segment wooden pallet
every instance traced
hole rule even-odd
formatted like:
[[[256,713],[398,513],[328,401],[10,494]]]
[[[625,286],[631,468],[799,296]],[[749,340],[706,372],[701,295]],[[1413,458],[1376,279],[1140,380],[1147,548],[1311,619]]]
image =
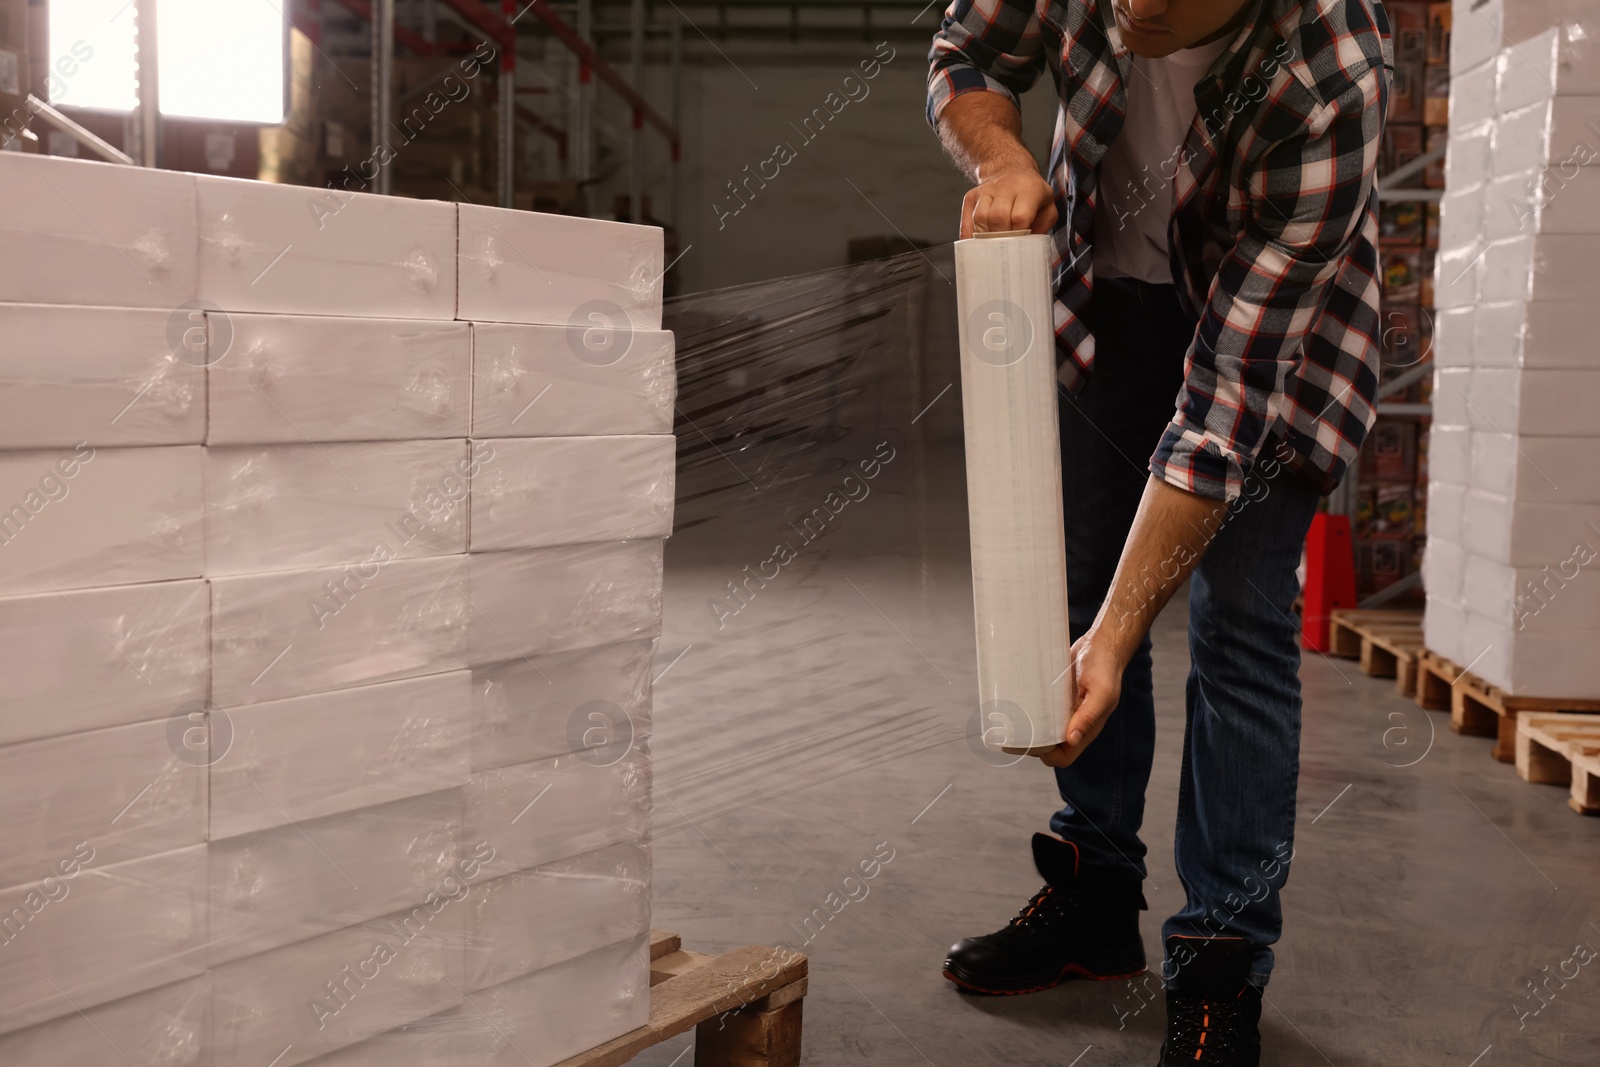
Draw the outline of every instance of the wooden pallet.
[[[1416,656],[1423,650],[1422,614],[1416,610],[1393,609],[1336,609],[1329,614],[1329,649],[1333,655],[1359,659],[1362,671],[1372,677],[1395,677],[1397,691],[1408,696],[1414,695],[1416,685]]]
[[[679,935],[652,930],[649,1024],[559,1063],[555,1067],[620,1067],[648,1048],[696,1027],[694,1067],[797,1067],[800,1060],[803,998],[807,990],[808,958],[790,950],[747,946],[715,957],[682,949]]]
[[[1513,763],[1516,759],[1519,716],[1529,713],[1600,713],[1600,700],[1563,698],[1516,697],[1463,670],[1451,687],[1451,727],[1458,733],[1496,738],[1492,753],[1494,759]]]
[[[1415,659],[1415,687],[1412,693],[1418,706],[1427,710],[1451,711],[1454,685],[1464,671],[1452,661],[1424,648]]]
[[[1581,814],[1600,814],[1600,715],[1529,713],[1518,717],[1515,750],[1516,767],[1520,777],[1531,782],[1553,782],[1570,786],[1569,806]]]

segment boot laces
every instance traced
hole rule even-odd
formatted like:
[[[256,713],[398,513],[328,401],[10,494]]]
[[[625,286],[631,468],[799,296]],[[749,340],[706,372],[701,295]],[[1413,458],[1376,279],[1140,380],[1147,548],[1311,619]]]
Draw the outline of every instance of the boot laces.
[[[1169,998],[1168,1039],[1168,1054],[1185,1061],[1212,1062],[1221,1055],[1239,1050],[1242,1010],[1237,1002],[1195,995],[1182,995]]]
[[[1071,904],[1071,895],[1057,887],[1047,884],[1039,890],[1009,923],[1009,927],[1026,929],[1047,926],[1059,917]]]

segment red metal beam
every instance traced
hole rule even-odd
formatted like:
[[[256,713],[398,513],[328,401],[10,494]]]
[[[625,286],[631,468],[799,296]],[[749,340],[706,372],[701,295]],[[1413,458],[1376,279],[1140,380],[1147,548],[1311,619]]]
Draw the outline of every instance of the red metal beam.
[[[670,122],[653,109],[628,81],[567,23],[551,10],[548,4],[539,0],[528,5],[523,11],[530,11],[587,66],[613,89],[645,121],[657,127],[674,146],[678,143],[679,135]],[[441,0],[503,47],[514,48],[515,29],[478,0]]]
[[[434,54],[436,50],[434,45],[419,34],[406,27],[395,25],[395,40],[418,55],[427,56]],[[354,14],[370,23],[373,12],[370,0],[338,0],[339,3]]]

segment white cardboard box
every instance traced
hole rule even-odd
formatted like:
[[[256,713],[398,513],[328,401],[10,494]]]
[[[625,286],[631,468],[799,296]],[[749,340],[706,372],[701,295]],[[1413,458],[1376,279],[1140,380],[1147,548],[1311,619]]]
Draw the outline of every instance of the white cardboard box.
[[[18,593],[94,587],[197,577],[201,575],[201,449],[197,446],[105,449],[82,446],[78,449],[0,453],[0,593]]]
[[[1506,112],[1558,95],[1568,96],[1600,93],[1600,47],[1596,45],[1592,26],[1573,25],[1553,26],[1500,52],[1498,58],[1496,105],[1499,111]]]
[[[650,854],[648,843],[636,840],[481,882],[468,904],[466,927],[466,994],[550,967],[617,942],[648,935],[650,927]]]
[[[646,638],[593,648],[510,660],[473,669],[472,770],[482,771],[648,737],[651,727],[650,686],[654,640]]]
[[[1474,365],[1473,342],[1477,319],[1477,307],[1469,306],[1434,311],[1434,329],[1431,350],[1436,366],[1442,368],[1465,368]]]
[[[0,245],[6,252],[0,263],[0,290],[8,301],[86,306],[155,308],[168,313],[197,298],[196,177],[184,173],[14,152],[0,153],[0,186],[7,191],[0,209]]]
[[[1469,612],[1461,654],[1450,658],[1465,663],[1479,656],[1472,672],[1491,684],[1522,697],[1546,697],[1576,699],[1600,699],[1600,672],[1595,669],[1594,650],[1600,646],[1600,631],[1560,630],[1556,632],[1520,632],[1510,619],[1493,619]]]
[[[209,679],[209,592],[204,581],[191,580],[0,597],[0,674],[7,682],[0,690],[0,745],[171,716],[191,702],[197,709],[206,696]]]
[[[239,707],[226,712],[230,746],[210,763],[211,840],[354,810],[466,784],[470,773],[472,681],[469,672],[458,671]]]
[[[648,1022],[649,979],[648,936],[615,944],[473,995],[470,1003],[395,1029],[316,1060],[310,1067],[503,1067],[547,1067],[627,1033]]]
[[[515,660],[541,653],[588,647],[635,638],[659,636],[661,623],[662,544],[659,539],[611,544],[593,544],[472,554],[467,557],[472,601],[470,662],[473,666]]]
[[[1527,502],[1570,504],[1600,503],[1600,436],[1572,437],[1539,437],[1473,430],[1471,438],[1471,468],[1470,487],[1515,500],[1518,505]]]
[[[199,976],[205,968],[206,931],[206,845],[195,846],[101,868],[91,857],[70,876],[38,881],[0,891],[0,921],[6,965],[0,969],[0,1033],[12,1031],[158,987]]]
[[[1428,538],[1436,537],[1459,545],[1463,543],[1462,527],[1463,511],[1467,491],[1464,486],[1452,484],[1430,478],[1427,488],[1427,500],[1426,517]]]
[[[208,979],[204,976],[167,985],[79,1013],[60,1002],[66,1013],[59,1018],[0,1037],[0,1061],[10,1067],[62,1067],[72,1065],[130,1064],[134,1067],[206,1067],[209,1063],[209,1011],[211,995]]]
[[[322,316],[228,314],[213,312],[211,335],[228,350],[208,354],[208,384],[212,414],[207,441],[212,445],[465,438],[469,432],[470,327],[463,323],[427,322],[410,319],[357,319]]]
[[[471,551],[482,551],[664,537],[671,533],[677,439],[664,435],[512,438],[474,442],[475,447],[493,448],[474,476],[471,489]]]
[[[403,927],[408,911],[336,931],[212,969],[214,1045],[215,1064],[255,1064],[292,1067],[459,1004],[463,957],[461,949],[465,909],[460,903],[449,903],[422,926]]]
[[[1448,601],[1430,592],[1427,596],[1423,624],[1425,645],[1428,649],[1459,664],[1468,663],[1481,649],[1474,650],[1471,655],[1465,654],[1466,611],[1460,604]]]
[[[1436,423],[1430,429],[1428,460],[1430,480],[1435,480],[1455,485],[1468,485],[1471,479],[1471,430],[1465,427],[1442,426]]]
[[[386,547],[398,558],[459,554],[466,550],[468,454],[464,439],[220,447],[205,449],[207,575],[241,574],[361,563]]]
[[[609,350],[629,331],[659,331],[661,324],[663,257],[663,232],[657,227],[464,204],[459,206],[459,319],[474,321],[540,324],[601,331],[593,337],[591,348]]]
[[[207,778],[203,761],[179,759],[175,734],[183,725],[161,719],[0,747],[0,810],[5,811],[4,850],[0,852],[0,885],[17,885],[50,872],[55,864],[85,842],[93,848],[99,867],[203,843],[206,839]]]
[[[1469,367],[1446,366],[1441,364],[1435,368],[1433,395],[1433,411],[1434,425],[1446,428],[1470,428],[1473,423],[1470,408],[1473,378],[1478,371]]]
[[[1451,604],[1462,602],[1464,576],[1466,565],[1466,554],[1460,545],[1430,532],[1425,547],[1422,563],[1423,585],[1429,597],[1436,597]]]
[[[1471,402],[1467,413],[1473,429],[1532,436],[1559,436],[1580,437],[1600,431],[1600,370],[1533,370],[1510,368],[1479,368],[1472,371]]]
[[[587,329],[474,322],[473,327],[473,436],[490,438],[594,435],[616,433],[671,433],[676,389],[673,335],[667,331],[638,330],[621,336],[612,350],[596,353],[583,345]]]
[[[1508,499],[1480,491],[1473,491],[1465,495],[1460,541],[1467,550],[1486,559],[1502,564],[1539,567],[1569,559],[1580,544],[1600,549],[1600,505],[1580,505],[1521,503],[1514,507]],[[1435,516],[1430,499],[1429,524],[1432,537]]]
[[[210,842],[210,961],[212,965],[249,956],[376,918],[426,901],[453,872],[453,866],[464,853],[462,791],[461,787]]]
[[[199,210],[200,299],[228,311],[443,320],[455,318],[455,204],[200,175],[197,181]]]
[[[4,337],[4,358],[0,362],[0,449],[72,448],[82,442],[97,446],[199,444],[207,429],[205,379],[201,361],[182,347],[184,331],[190,328],[181,314],[164,310],[15,304],[0,304],[0,337]]]
[[[1600,631],[1600,567],[1595,567],[1596,553],[1591,544],[1580,555],[1572,555],[1570,548],[1559,557],[1540,566],[1514,567],[1473,556],[1467,556],[1462,600],[1469,613],[1504,622],[1521,633],[1558,634],[1573,631]]]
[[[452,556],[410,560],[375,561],[355,566],[212,579],[212,702],[227,707],[461,669],[466,666],[471,608],[464,595],[468,582],[467,556]]]
[[[646,743],[637,741],[474,774],[466,791],[466,841],[489,841],[495,848],[494,860],[485,867],[490,875],[513,873],[600,848],[642,838],[649,832],[651,768]]]
[[[1491,244],[1478,267],[1479,290],[1478,299],[1485,303],[1527,300],[1554,301],[1581,301],[1590,299],[1600,286],[1600,234],[1531,234]]]

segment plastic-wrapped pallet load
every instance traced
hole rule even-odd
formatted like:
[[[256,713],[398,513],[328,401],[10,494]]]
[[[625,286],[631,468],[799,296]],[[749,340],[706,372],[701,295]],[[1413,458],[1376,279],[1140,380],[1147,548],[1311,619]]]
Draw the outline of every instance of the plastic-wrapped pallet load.
[[[1016,753],[1049,748],[1063,741],[1076,689],[1070,659],[1052,301],[1049,285],[1050,239],[1046,235],[984,234],[955,246],[974,596],[982,725],[985,742]]]
[[[1589,652],[1600,642],[1600,442],[1592,415],[1600,396],[1600,363],[1588,338],[1600,238],[1592,213],[1594,183],[1600,175],[1600,51],[1589,26],[1557,25],[1508,47],[1486,29],[1529,16],[1493,1],[1458,23],[1450,130],[1436,287],[1440,304],[1430,456],[1430,523],[1424,575],[1428,598],[1424,627],[1428,646],[1516,697],[1600,698],[1600,675]]]
[[[0,166],[20,192],[0,205],[0,229],[26,248],[78,250],[76,272],[51,259],[33,273],[0,273],[0,323],[20,349],[0,355],[0,501],[0,650],[0,796],[10,817],[0,840],[0,1064],[40,1067],[102,1058],[107,1040],[134,1067],[240,1064],[550,1064],[639,1026],[647,1019],[651,660],[661,617],[661,540],[672,530],[672,336],[660,330],[661,234],[648,228],[506,212],[492,222],[538,250],[571,249],[560,283],[527,304],[534,325],[493,326],[457,319],[457,206],[5,155]],[[499,264],[481,264],[467,287],[499,319],[522,314]],[[82,192],[88,213],[119,209],[93,248],[85,221],[58,202]],[[481,254],[503,250],[468,224]],[[470,416],[474,393],[484,398],[481,431]]]

